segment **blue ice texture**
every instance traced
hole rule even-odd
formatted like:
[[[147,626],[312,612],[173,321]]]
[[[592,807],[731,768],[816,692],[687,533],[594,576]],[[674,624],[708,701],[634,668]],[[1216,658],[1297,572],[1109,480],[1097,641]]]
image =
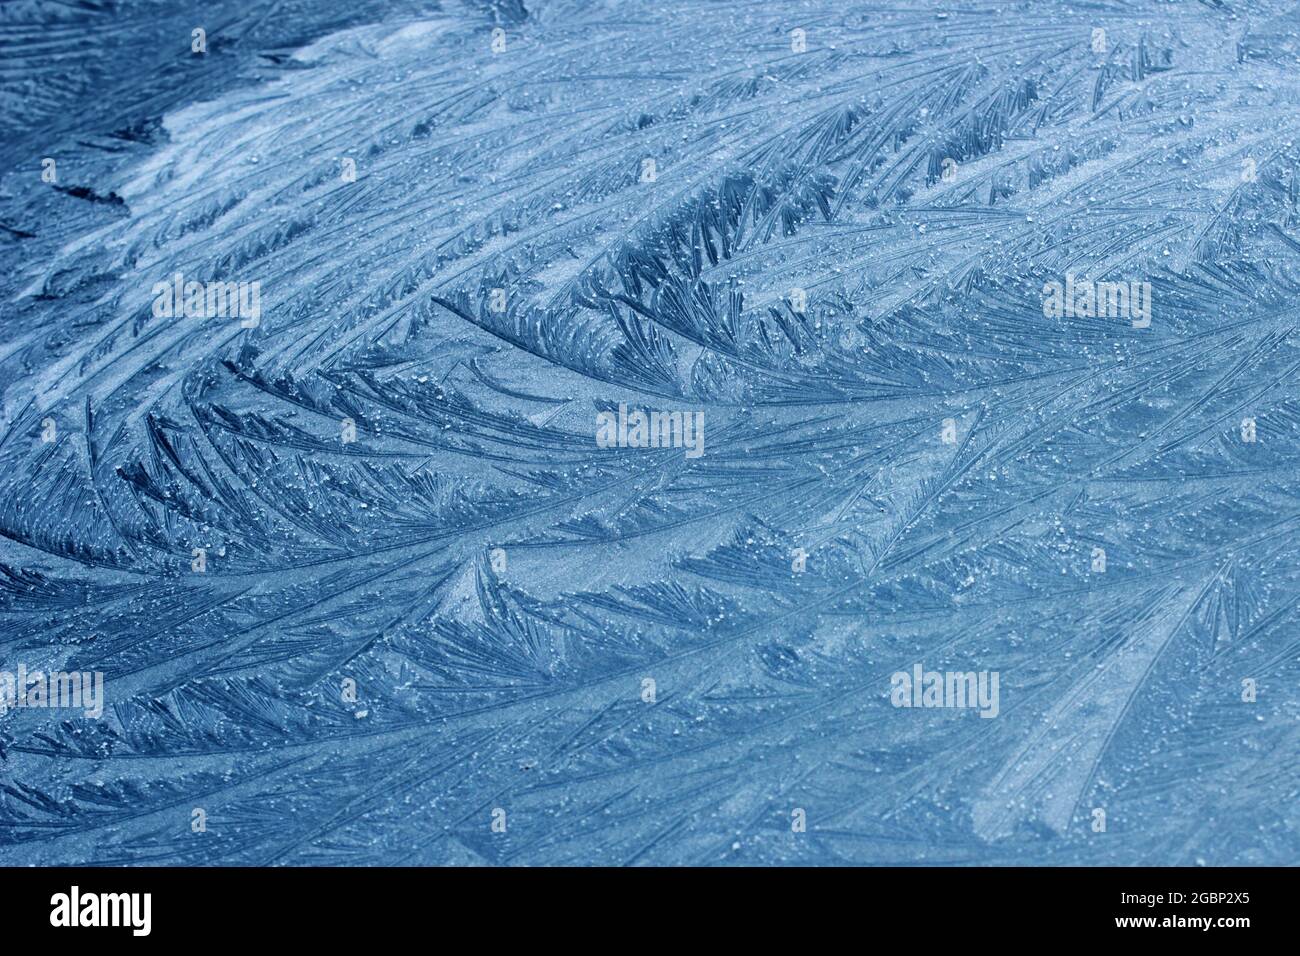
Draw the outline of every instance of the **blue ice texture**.
[[[747,2],[14,0],[0,9],[0,864],[258,865],[1296,864],[1300,853],[1300,22],[1294,2]]]

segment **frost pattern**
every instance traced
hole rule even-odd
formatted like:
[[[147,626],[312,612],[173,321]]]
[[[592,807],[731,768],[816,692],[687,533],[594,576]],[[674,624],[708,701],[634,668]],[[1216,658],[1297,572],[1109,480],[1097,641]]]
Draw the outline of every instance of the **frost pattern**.
[[[0,9],[3,129],[0,499],[0,666],[103,671],[108,702],[103,720],[20,707],[0,717],[0,861],[22,863],[326,864],[1295,863],[1300,849],[1300,547],[1298,30],[1293,3],[1058,3],[561,3],[65,4],[23,0]],[[1001,674],[1000,715],[891,706],[890,675],[914,666]],[[594,418],[617,407],[703,411],[706,450],[597,447]],[[154,285],[179,273],[198,282],[260,282],[261,323],[153,315]],[[1151,283],[1151,322],[1045,312],[1042,289],[1068,275]],[[41,182],[41,157],[57,160],[58,182]],[[191,28],[203,26],[209,49],[191,53]]]

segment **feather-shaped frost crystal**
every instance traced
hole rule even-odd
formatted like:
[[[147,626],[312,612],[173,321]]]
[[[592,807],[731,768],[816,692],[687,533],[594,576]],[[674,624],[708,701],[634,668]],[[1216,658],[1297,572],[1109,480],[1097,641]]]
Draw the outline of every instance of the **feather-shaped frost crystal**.
[[[1019,4],[411,2],[86,5],[24,0],[1,9],[0,288],[0,856],[5,863],[356,864],[1294,863],[1299,847],[1300,404],[1297,20],[1291,4]]]

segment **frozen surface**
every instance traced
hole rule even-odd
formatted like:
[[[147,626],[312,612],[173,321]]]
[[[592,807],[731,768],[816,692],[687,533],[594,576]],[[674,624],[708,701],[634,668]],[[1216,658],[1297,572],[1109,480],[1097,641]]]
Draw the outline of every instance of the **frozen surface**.
[[[777,3],[19,2],[0,8],[0,668],[104,673],[104,715],[16,706],[0,718],[0,862],[232,864],[1296,863],[1300,856],[1300,208],[1300,20],[1291,3]],[[891,675],[923,669],[999,675],[999,713],[894,706]],[[597,412],[627,408],[703,413],[704,450],[598,446]],[[261,283],[261,320],[155,316],[155,287],[180,271],[187,280]],[[1150,285],[1150,318],[1049,314],[1043,289],[1067,275]]]

